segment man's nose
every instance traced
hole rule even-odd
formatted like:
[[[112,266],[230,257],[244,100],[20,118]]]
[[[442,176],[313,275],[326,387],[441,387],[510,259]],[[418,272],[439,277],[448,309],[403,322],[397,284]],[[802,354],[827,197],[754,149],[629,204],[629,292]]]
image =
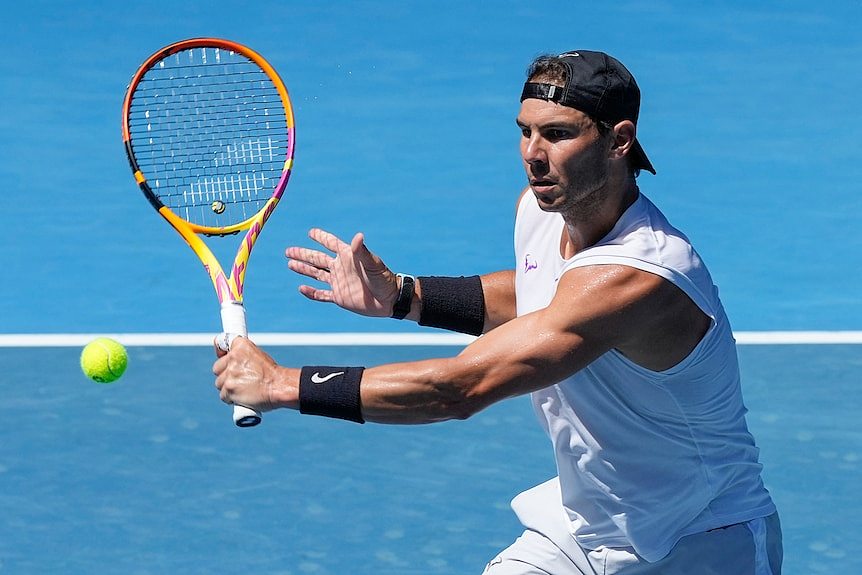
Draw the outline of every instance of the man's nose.
[[[547,163],[547,155],[541,139],[534,135],[524,139],[522,146],[522,158],[524,162],[533,165],[542,165]]]

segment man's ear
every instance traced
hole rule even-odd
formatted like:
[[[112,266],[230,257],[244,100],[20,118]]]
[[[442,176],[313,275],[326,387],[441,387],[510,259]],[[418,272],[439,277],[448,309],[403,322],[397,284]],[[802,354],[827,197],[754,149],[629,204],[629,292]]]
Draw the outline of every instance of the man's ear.
[[[613,129],[613,140],[610,152],[612,160],[621,159],[628,154],[635,140],[636,132],[636,128],[633,122],[629,120],[623,120],[615,125]]]

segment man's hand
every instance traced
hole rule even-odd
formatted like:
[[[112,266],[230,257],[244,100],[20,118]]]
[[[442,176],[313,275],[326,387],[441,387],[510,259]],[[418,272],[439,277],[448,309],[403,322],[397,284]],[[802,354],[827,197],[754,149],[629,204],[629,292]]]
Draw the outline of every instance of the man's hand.
[[[232,341],[230,351],[226,352],[216,343],[215,348],[218,358],[213,367],[213,372],[216,377],[215,386],[219,391],[221,401],[230,405],[237,404],[263,412],[282,407],[298,407],[298,390],[289,384],[290,379],[288,369],[278,366],[273,359],[245,337],[237,337]]]
[[[307,248],[287,247],[288,266],[292,271],[327,284],[328,290],[305,285],[300,286],[300,292],[311,300],[333,303],[352,312],[371,317],[390,317],[398,292],[396,275],[386,266],[378,256],[368,250],[364,243],[363,233],[357,233],[349,245],[331,233],[318,229],[311,229],[308,236],[334,255]]]

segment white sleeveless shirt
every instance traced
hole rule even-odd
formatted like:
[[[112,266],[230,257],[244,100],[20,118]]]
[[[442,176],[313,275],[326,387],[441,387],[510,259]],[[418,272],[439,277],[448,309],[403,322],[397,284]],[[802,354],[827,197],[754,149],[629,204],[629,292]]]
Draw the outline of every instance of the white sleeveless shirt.
[[[708,271],[689,242],[642,193],[603,240],[566,260],[560,256],[560,241],[565,226],[560,214],[543,212],[529,191],[518,206],[515,230],[517,312],[519,316],[546,307],[554,297],[559,277],[576,267],[605,264],[625,265],[656,274],[678,287],[712,320],[709,330],[690,355],[674,367],[659,373],[643,368],[613,349],[564,381],[531,394],[536,414],[553,443],[564,510],[572,535],[583,548],[630,547],[649,562],[663,558],[681,537],[773,514],[775,507],[761,480],[758,451],[746,424],[735,344],[728,320]]]

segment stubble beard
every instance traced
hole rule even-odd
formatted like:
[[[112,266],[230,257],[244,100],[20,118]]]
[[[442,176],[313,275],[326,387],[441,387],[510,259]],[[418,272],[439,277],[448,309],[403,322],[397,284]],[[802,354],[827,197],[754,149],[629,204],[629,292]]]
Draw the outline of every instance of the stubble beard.
[[[607,151],[604,137],[599,136],[586,153],[572,170],[568,178],[568,184],[561,190],[562,201],[554,211],[561,213],[568,223],[584,222],[593,218],[601,209],[606,198],[606,190],[610,173],[610,168],[607,158]]]
[[[559,212],[567,222],[573,223],[589,221],[602,210],[606,197],[606,190],[609,177],[609,170],[607,164],[603,162],[596,162],[591,164],[591,169],[581,171],[572,175],[571,182],[564,188],[562,196],[564,200],[554,211]]]

